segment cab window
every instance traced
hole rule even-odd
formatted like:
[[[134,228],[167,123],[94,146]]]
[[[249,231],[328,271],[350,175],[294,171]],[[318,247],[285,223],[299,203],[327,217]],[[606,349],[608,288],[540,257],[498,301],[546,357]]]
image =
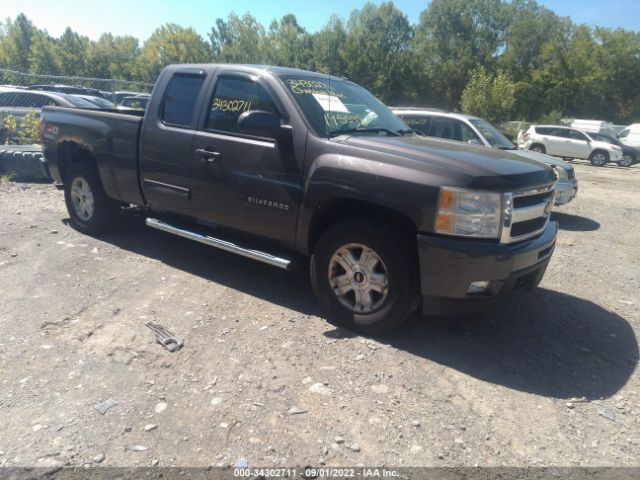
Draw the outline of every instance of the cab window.
[[[198,76],[176,74],[173,78],[170,84],[164,101],[162,118],[165,123],[176,126],[185,127],[191,127],[193,119],[195,107],[200,90],[204,81],[204,77]]]
[[[221,77],[216,84],[211,102],[206,128],[210,130],[239,133],[237,122],[238,118],[244,111],[257,110],[265,111],[279,115],[278,111],[272,98],[261,85],[249,79],[228,77]]]

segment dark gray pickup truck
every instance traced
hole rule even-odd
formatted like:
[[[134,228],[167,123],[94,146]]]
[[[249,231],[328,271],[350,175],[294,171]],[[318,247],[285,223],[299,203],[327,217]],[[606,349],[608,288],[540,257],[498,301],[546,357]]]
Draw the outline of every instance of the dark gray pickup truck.
[[[161,72],[144,115],[50,107],[42,109],[41,126],[46,162],[57,184],[63,187],[72,226],[82,232],[96,234],[117,224],[122,205],[135,205],[148,209],[147,225],[287,270],[310,260],[311,283],[318,298],[335,322],[369,334],[400,326],[420,304],[424,313],[443,314],[467,312],[518,289],[532,289],[542,278],[554,248],[558,225],[550,220],[556,177],[551,168],[505,152],[418,136],[365,89],[349,81],[312,72],[277,67],[208,64],[168,66]]]

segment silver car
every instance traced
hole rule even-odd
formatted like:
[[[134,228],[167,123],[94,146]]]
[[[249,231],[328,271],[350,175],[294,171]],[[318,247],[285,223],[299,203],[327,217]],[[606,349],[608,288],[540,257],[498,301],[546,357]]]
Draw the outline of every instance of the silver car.
[[[413,108],[392,108],[392,111],[417,132],[429,136],[448,139],[510,151],[511,153],[547,164],[554,169],[558,176],[556,187],[555,205],[559,206],[568,203],[576,196],[578,189],[578,184],[573,167],[564,161],[545,154],[529,150],[520,150],[503,134],[491,124],[483,119],[468,115],[452,113],[436,110]]]

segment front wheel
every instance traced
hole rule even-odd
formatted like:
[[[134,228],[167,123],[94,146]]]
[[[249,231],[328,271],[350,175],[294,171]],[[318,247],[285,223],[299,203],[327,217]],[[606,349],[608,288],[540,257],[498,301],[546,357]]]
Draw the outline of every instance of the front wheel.
[[[625,153],[627,154],[623,154],[622,160],[618,161],[618,165],[622,167],[630,167],[635,163],[635,159],[632,154]]]
[[[336,323],[352,330],[367,334],[381,333],[400,327],[411,315],[417,306],[419,298],[418,291],[417,256],[411,238],[385,222],[360,218],[351,218],[335,225],[325,232],[316,244],[311,260],[311,282],[317,298]]]
[[[592,153],[589,158],[591,164],[598,167],[604,166],[609,160],[608,154],[606,152],[597,150]]]
[[[119,218],[121,209],[118,203],[106,196],[95,165],[85,162],[72,164],[64,183],[65,201],[70,218],[71,226],[82,233],[93,234],[100,233],[108,230],[116,224]]]

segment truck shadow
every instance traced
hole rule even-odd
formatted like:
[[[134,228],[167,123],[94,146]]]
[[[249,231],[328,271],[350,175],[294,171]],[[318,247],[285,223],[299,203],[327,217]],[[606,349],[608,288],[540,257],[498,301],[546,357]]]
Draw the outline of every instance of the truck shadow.
[[[554,398],[584,397],[588,399],[606,398],[615,394],[626,384],[638,364],[639,350],[634,331],[624,318],[588,300],[543,288],[539,288],[531,292],[522,292],[503,303],[467,318],[453,317],[416,318],[403,329],[378,338],[382,342],[445,366],[452,368],[478,379],[521,391]],[[326,334],[332,336],[348,335],[342,328]]]
[[[376,337],[376,340],[417,356],[457,370],[478,379],[522,391],[554,398],[584,397],[591,399],[610,397],[623,387],[633,373],[638,361],[638,345],[632,328],[624,318],[588,300],[538,287],[534,292],[522,292],[502,304],[470,317],[423,317],[418,315],[398,331]],[[163,262],[177,269],[307,315],[323,316],[313,295],[306,271],[288,272],[145,227],[143,215],[128,212],[121,230],[104,235],[100,239],[128,251]],[[350,331],[329,326],[325,336],[335,338],[360,337]]]
[[[556,211],[551,214],[551,219],[557,221],[560,229],[571,231],[594,231],[600,229],[600,223],[594,220],[581,216]]]

